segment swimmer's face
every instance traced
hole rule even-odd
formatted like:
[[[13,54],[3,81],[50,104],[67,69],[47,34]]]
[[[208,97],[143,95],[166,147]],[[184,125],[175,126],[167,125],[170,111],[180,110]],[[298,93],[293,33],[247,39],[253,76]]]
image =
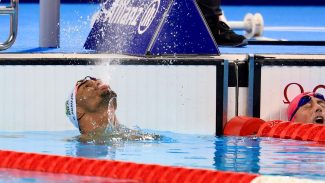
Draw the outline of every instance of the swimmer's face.
[[[115,92],[111,89],[109,85],[104,83],[100,80],[95,78],[89,77],[87,77],[83,80],[79,81],[77,85],[78,89],[77,90],[76,101],[78,106],[83,108],[87,111],[93,112],[96,111],[101,104],[108,104],[108,103],[111,99],[115,101],[113,102],[115,110],[116,108],[116,101],[115,97],[117,96]]]
[[[313,123],[321,124],[325,124],[325,101],[322,99],[311,96],[311,100],[304,105],[299,108],[296,113],[294,121],[296,122]]]

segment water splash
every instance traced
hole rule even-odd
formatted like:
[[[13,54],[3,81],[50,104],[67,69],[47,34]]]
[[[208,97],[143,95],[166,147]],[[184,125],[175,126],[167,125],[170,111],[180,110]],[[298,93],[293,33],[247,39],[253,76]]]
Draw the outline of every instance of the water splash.
[[[110,122],[109,125],[106,130],[104,134],[95,134],[90,137],[90,138],[86,139],[82,139],[81,135],[76,137],[76,138],[79,142],[87,144],[104,145],[122,145],[127,142],[158,142],[163,139],[163,137],[157,134],[145,132],[145,131],[137,129],[131,129],[121,124],[114,125]]]

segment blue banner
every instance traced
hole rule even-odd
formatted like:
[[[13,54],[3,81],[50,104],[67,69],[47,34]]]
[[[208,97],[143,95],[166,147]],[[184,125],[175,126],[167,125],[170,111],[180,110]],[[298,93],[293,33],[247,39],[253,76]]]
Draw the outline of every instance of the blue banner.
[[[115,0],[113,1],[109,0],[104,2],[92,29],[84,45],[85,49],[95,50],[100,52],[117,53],[135,55],[142,55],[185,54],[219,54],[217,47],[202,18],[194,0]]]
[[[213,37],[208,30],[208,26],[200,13],[199,8],[195,1],[196,0],[175,0],[168,13],[168,15],[164,21],[159,31],[159,35],[155,41],[152,48],[149,48],[151,54],[154,55],[168,54],[166,55],[175,54],[192,54],[209,55],[213,55],[220,54],[214,41]]]

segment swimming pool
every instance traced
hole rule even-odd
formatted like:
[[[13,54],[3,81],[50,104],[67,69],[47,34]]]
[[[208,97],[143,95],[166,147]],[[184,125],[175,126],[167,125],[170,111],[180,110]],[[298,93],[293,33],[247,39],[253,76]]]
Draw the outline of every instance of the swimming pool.
[[[0,141],[0,149],[58,155],[114,160],[152,164],[209,169],[239,172],[256,173],[267,175],[279,175],[313,179],[324,180],[325,168],[325,146],[320,144],[315,144],[308,142],[282,139],[266,138],[242,137],[218,137],[207,135],[192,135],[176,133],[164,131],[156,131],[144,130],[149,133],[161,134],[164,137],[160,140],[148,141],[120,141],[110,142],[100,145],[96,145],[92,143],[85,144],[81,143],[75,138],[79,133],[75,131],[52,132],[48,131],[40,132],[1,132]]]
[[[2,85],[0,110],[2,118],[1,128],[11,132],[0,132],[1,143],[0,148],[10,150],[101,159],[107,159],[168,165],[240,172],[257,173],[268,175],[287,175],[299,177],[324,180],[324,147],[320,144],[268,138],[239,138],[225,137],[217,138],[213,136],[225,113],[225,99],[227,83],[227,70],[224,57],[158,58],[158,64],[154,60],[124,56],[94,54],[83,49],[83,44],[90,29],[91,16],[98,10],[97,4],[66,4],[62,6],[62,17],[61,48],[51,49],[38,47],[38,12],[38,4],[23,4],[21,8],[20,31],[16,44],[4,53],[15,52],[19,54],[1,54],[1,81]],[[118,89],[120,96],[120,107],[119,115],[122,122],[131,125],[138,125],[143,128],[167,130],[174,132],[157,131],[166,137],[160,141],[133,142],[132,141],[101,145],[82,144],[75,140],[76,131],[65,131],[73,129],[71,124],[67,123],[64,118],[63,103],[74,81],[86,75],[95,75],[111,82],[114,87]],[[262,47],[248,46],[247,48],[237,49],[222,48],[221,52],[242,53],[311,53],[324,53],[323,47],[310,47],[306,48],[288,47]],[[225,7],[226,10],[238,12],[232,9],[239,7]],[[8,19],[0,18],[0,22],[8,23]],[[0,32],[6,32],[5,27],[0,26]],[[191,135],[182,133],[201,134],[205,135]],[[237,60],[241,56],[237,55],[233,60]],[[56,55],[34,53],[52,53]],[[248,10],[244,7],[240,12]],[[322,34],[315,34],[321,38]],[[322,11],[321,7],[316,11]]]

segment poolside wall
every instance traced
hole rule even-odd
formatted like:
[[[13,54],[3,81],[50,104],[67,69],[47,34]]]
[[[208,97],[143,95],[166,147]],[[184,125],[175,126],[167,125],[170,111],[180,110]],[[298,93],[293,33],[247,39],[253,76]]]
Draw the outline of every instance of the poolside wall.
[[[248,69],[248,63],[247,58],[243,58],[241,59],[237,59],[235,64],[234,60],[230,60],[229,65],[229,71],[228,92],[228,101],[227,114],[227,118],[228,120],[236,116],[236,108],[238,107],[237,111],[239,116],[244,115],[244,116],[248,115]],[[237,93],[236,88],[238,84],[238,98],[236,97]],[[238,69],[236,72],[236,65]],[[236,76],[238,76],[238,82],[236,77]],[[238,106],[236,106],[236,103],[238,103]],[[235,73],[238,72],[237,74]]]
[[[288,105],[287,100],[291,101],[295,96],[301,93],[301,86],[304,91],[313,91],[318,86],[324,85],[325,77],[319,77],[325,74],[325,67],[316,67],[318,66],[310,67],[306,66],[298,67],[272,66],[262,67],[261,86],[261,118],[268,120],[276,119],[287,120],[287,112],[286,110]],[[324,88],[319,88],[318,92],[325,94]],[[288,75],[289,72],[291,77],[283,77]]]
[[[1,119],[0,121],[1,131],[30,131],[39,130],[43,131],[62,130],[72,130],[75,128],[66,120],[65,111],[65,101],[68,95],[71,91],[76,81],[88,75],[98,77],[109,82],[111,86],[118,94],[118,108],[117,115],[121,123],[131,127],[136,125],[142,128],[147,128],[155,130],[166,130],[176,132],[203,134],[215,134],[216,128],[216,70],[215,66],[176,66],[160,65],[156,66],[126,65],[113,65],[109,66],[107,65],[0,65],[0,81],[1,85],[0,96],[1,103],[0,108]]]
[[[235,116],[236,102],[238,102],[238,116],[252,116],[261,118],[266,121],[273,120],[280,120],[287,121],[287,108],[289,103],[294,97],[302,92],[310,91],[314,91],[325,95],[325,57],[322,55],[279,55],[263,54],[256,57],[253,55],[248,59],[238,63],[238,87],[239,85],[238,94],[238,101],[236,101],[236,85],[235,81],[236,74],[233,68],[234,62],[229,62],[229,74],[227,119],[229,120]],[[245,62],[249,64],[249,68],[245,66]]]
[[[206,61],[194,60],[190,65],[149,65],[134,65],[133,62],[139,62],[139,59],[130,60],[129,64],[117,64],[109,65],[109,59],[104,60],[101,65],[67,65],[75,63],[52,61],[48,58],[48,54],[41,55],[43,61],[39,61],[37,65],[32,61],[28,61],[28,65],[24,65],[26,59],[30,59],[35,54],[13,55],[22,58],[20,62],[4,61],[9,57],[3,53],[0,63],[0,81],[1,85],[0,96],[0,112],[1,118],[0,123],[1,131],[52,130],[74,130],[73,126],[66,120],[64,104],[68,94],[72,89],[75,81],[87,75],[98,77],[108,81],[113,89],[118,93],[118,109],[117,114],[120,122],[130,127],[137,125],[141,128],[147,128],[155,130],[165,130],[184,133],[205,134],[214,134],[224,114],[228,120],[235,116],[236,98],[236,88],[232,79],[234,75],[231,61],[229,65],[229,83],[222,78],[215,64],[222,58],[217,57],[211,61],[212,65],[199,65]],[[266,55],[265,59],[250,59],[242,62],[255,62],[255,68],[247,73],[248,67],[239,67],[239,80],[238,115],[252,115],[248,112],[253,108],[253,116],[268,120],[287,120],[286,109],[293,97],[304,91],[316,91],[325,95],[325,57],[320,55]],[[226,91],[227,99],[226,105],[219,101],[218,94],[219,89]],[[220,80],[224,80],[228,86],[226,90],[220,88]],[[246,80],[254,72],[253,80]],[[219,109],[225,110],[223,114],[217,113]],[[255,85],[247,85],[253,81]],[[149,63],[153,61],[146,61],[142,63]],[[241,74],[242,70],[247,70]]]
[[[278,119],[286,121],[288,120],[287,115],[287,107],[294,97],[303,92],[312,91],[325,95],[325,61],[324,56],[316,55],[280,55],[275,57],[268,55],[269,58],[256,60],[255,77],[255,82],[256,88],[254,92],[256,93],[254,100],[255,108],[255,116],[260,117],[265,120],[273,120]]]

